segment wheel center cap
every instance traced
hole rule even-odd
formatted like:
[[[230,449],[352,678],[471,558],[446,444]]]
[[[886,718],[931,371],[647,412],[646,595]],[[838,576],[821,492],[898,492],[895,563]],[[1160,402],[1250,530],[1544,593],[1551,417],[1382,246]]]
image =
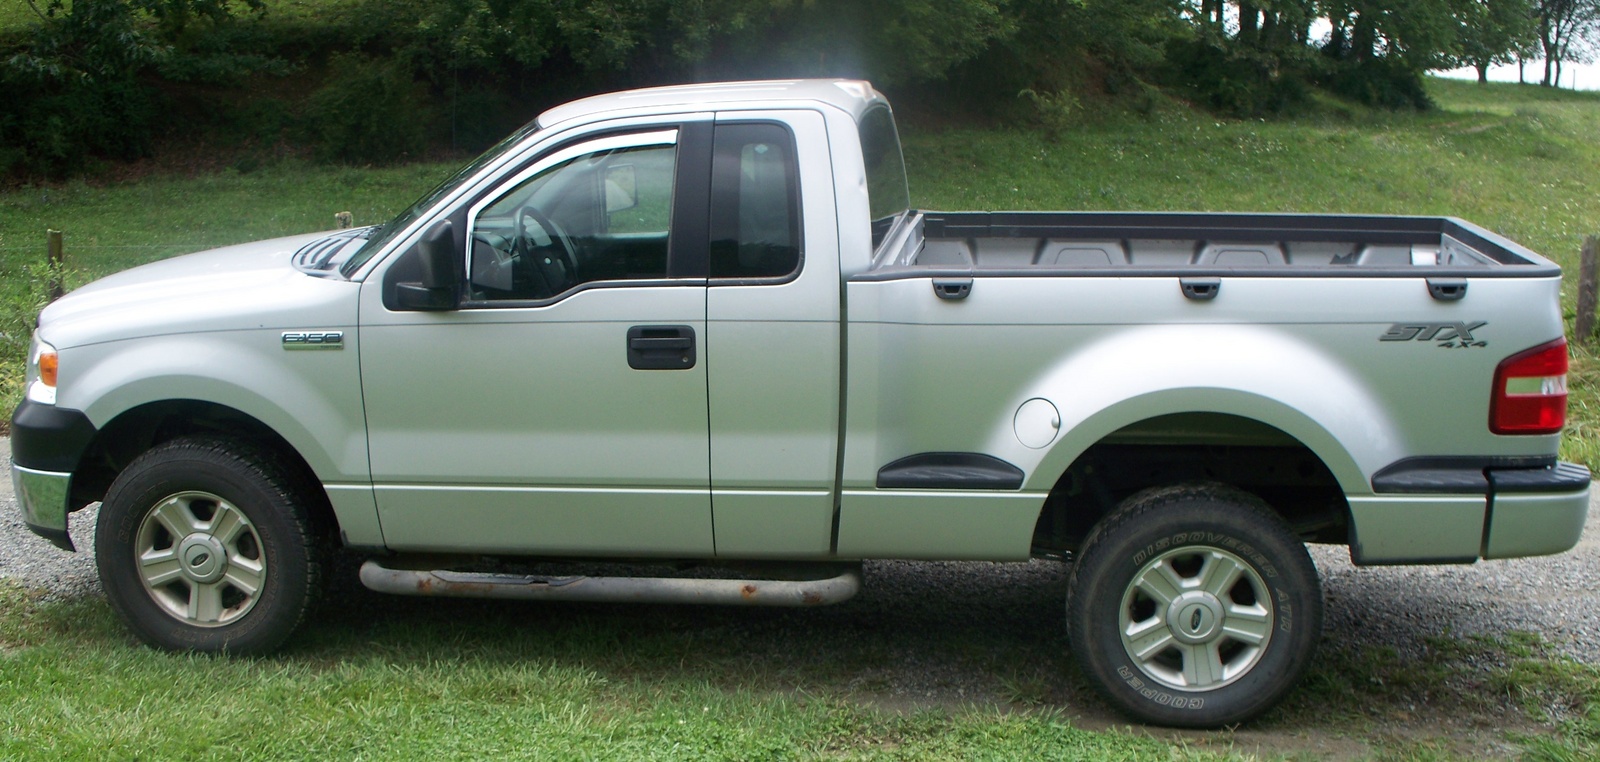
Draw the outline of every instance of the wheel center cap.
[[[1217,597],[1205,592],[1193,591],[1180,596],[1168,606],[1166,621],[1174,638],[1186,644],[1199,644],[1211,641],[1220,634],[1224,617],[1224,610],[1221,602]]]
[[[210,535],[196,533],[187,537],[179,544],[177,556],[184,575],[191,580],[198,583],[207,583],[214,582],[222,577],[228,566],[226,553],[220,542]]]

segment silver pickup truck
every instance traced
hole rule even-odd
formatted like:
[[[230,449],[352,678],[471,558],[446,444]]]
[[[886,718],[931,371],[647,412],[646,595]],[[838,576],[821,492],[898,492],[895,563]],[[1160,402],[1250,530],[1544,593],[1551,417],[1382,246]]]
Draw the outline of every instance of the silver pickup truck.
[[[547,111],[384,225],[235,246],[146,265],[82,287],[43,311],[12,430],[13,480],[27,524],[69,550],[67,513],[101,501],[94,550],[108,600],[136,634],[158,647],[251,654],[278,646],[310,610],[335,550],[362,554],[365,585],[395,594],[803,606],[840,602],[858,590],[863,558],[1071,561],[1065,622],[1084,674],[1113,705],[1139,720],[1187,727],[1235,724],[1269,709],[1303,673],[1320,632],[1322,597],[1305,542],[1347,544],[1356,564],[1456,563],[1561,552],[1576,544],[1586,515],[1589,472],[1555,459],[1566,410],[1566,358],[1556,265],[1484,229],[1453,218],[1238,214],[929,212],[912,209],[890,106],[865,82],[792,80],[660,88],[589,98]],[[561,559],[617,561],[626,572],[579,575]]]

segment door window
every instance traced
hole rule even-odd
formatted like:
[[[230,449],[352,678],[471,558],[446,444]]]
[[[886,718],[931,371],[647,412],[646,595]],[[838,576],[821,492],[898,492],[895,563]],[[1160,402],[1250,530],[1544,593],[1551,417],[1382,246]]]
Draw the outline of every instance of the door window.
[[[508,183],[508,188],[475,209],[471,227],[469,262],[469,300],[482,302],[545,300],[597,281],[655,280],[666,277],[676,155],[676,130],[651,133],[613,136],[576,145],[547,156]]]
[[[714,278],[759,279],[784,277],[798,271],[801,255],[797,170],[793,140],[786,128],[776,124],[720,124],[716,127],[713,154],[710,261],[710,275]]]

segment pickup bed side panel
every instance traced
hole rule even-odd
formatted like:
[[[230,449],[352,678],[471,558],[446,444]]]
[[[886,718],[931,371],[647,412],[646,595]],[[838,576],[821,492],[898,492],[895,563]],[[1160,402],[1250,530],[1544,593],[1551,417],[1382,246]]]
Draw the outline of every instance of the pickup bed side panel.
[[[1497,437],[1486,430],[1490,380],[1500,359],[1562,335],[1556,310],[1527,310],[1524,305],[1554,303],[1557,279],[1473,279],[1467,298],[1452,302],[1432,299],[1424,278],[1224,278],[1219,296],[1207,302],[1185,298],[1176,277],[982,277],[979,272],[966,299],[939,299],[929,278],[850,282],[850,398],[840,553],[872,555],[880,549],[953,542],[937,535],[950,525],[918,520],[917,509],[874,486],[879,468],[907,455],[936,452],[983,453],[1017,466],[1027,475],[1019,494],[968,492],[965,509],[990,518],[988,525],[973,519],[969,557],[1026,555],[1033,526],[1017,516],[1009,497],[1034,494],[1039,502],[1075,458],[1106,435],[1130,423],[1177,412],[1219,412],[1251,418],[1288,433],[1321,457],[1349,497],[1372,497],[1371,475],[1401,458],[1421,455],[1546,456],[1555,450],[1555,437]],[[1484,519],[1484,495],[1387,496],[1363,505],[1355,526],[1384,523],[1396,546],[1417,559],[1475,557]],[[1396,323],[1476,323],[1474,346],[1447,346],[1444,340],[1381,341]],[[1032,399],[1048,400],[1059,412],[1060,432],[1046,444],[1018,440],[1018,412]],[[1438,538],[1440,521],[1476,528],[1459,538]],[[877,512],[893,512],[893,520],[859,520]]]

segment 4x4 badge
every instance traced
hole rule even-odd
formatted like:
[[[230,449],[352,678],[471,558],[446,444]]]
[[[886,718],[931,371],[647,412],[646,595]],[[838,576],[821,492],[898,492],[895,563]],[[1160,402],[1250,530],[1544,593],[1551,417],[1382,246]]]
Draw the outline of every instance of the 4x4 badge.
[[[1488,325],[1487,320],[1473,323],[1459,322],[1415,323],[1395,323],[1380,337],[1380,341],[1436,341],[1441,348],[1487,347],[1487,342],[1476,339],[1472,333]]]

